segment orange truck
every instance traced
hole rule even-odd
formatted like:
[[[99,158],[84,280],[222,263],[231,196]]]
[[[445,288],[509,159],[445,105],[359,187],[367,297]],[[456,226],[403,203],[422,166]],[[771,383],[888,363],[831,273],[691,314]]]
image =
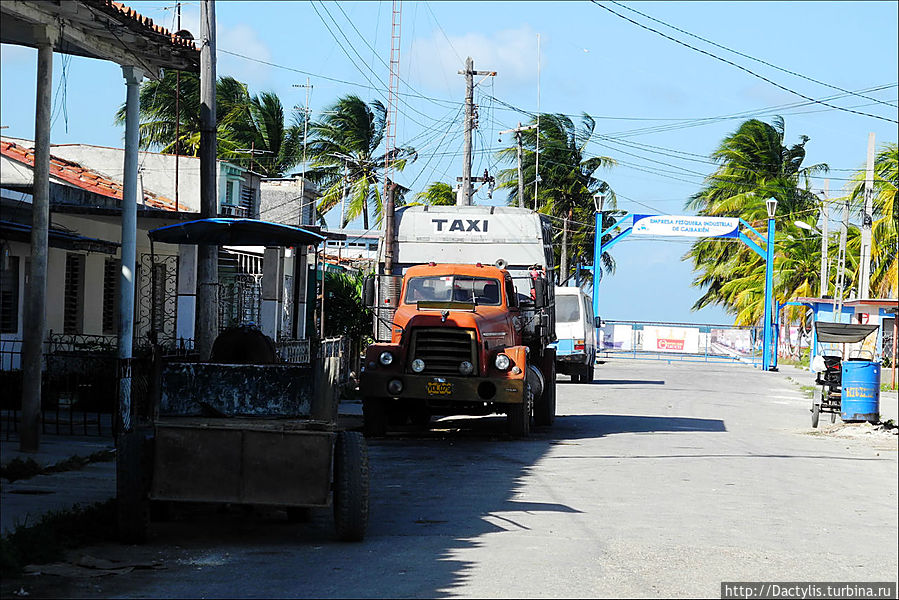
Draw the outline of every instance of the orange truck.
[[[391,306],[391,318],[378,317],[389,329],[389,337],[367,348],[360,379],[365,431],[368,436],[384,436],[391,425],[427,425],[433,416],[505,414],[509,433],[516,437],[528,436],[532,425],[552,425],[556,409],[553,304],[553,286],[549,281],[545,264],[512,264],[500,255],[493,263],[435,263],[409,265],[403,260],[414,260],[423,253],[439,257],[441,250],[428,244],[417,234],[418,251],[404,254],[404,235],[421,231],[422,214],[447,230],[446,223],[453,223],[431,207],[406,207],[399,209],[392,261],[397,270],[365,283],[365,302],[376,307]],[[543,228],[542,216],[528,210],[492,207],[452,207],[452,219],[460,219],[458,211],[479,215],[482,245],[472,241],[472,231],[464,239],[443,239],[442,249],[453,247],[455,258],[466,253],[489,256],[501,251],[519,261],[553,256],[544,247],[544,231],[551,236],[551,228]],[[501,217],[505,225],[494,228],[504,236],[491,244],[482,241],[491,238],[491,217]]]

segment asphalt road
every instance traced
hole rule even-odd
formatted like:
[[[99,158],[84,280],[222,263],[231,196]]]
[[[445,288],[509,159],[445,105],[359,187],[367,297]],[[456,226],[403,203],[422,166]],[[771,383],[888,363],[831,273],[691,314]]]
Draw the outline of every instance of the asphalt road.
[[[84,596],[155,597],[718,597],[720,581],[897,581],[897,436],[872,434],[846,438],[810,434],[808,400],[786,377],[739,365],[615,361],[598,366],[594,385],[559,382],[557,424],[520,442],[502,437],[503,418],[444,419],[430,433],[401,435],[370,443],[372,472],[371,515],[368,536],[362,544],[333,542],[331,514],[317,510],[309,523],[289,524],[282,513],[190,509],[178,512],[174,521],[155,525],[153,543],[141,548],[104,547],[88,550],[103,557],[162,559],[167,569],[76,582],[67,592]]]

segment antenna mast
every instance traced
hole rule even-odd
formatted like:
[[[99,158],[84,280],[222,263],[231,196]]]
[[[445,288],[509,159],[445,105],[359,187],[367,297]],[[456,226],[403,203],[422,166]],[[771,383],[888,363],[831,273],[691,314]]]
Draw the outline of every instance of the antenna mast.
[[[393,166],[393,156],[395,149],[397,106],[397,94],[399,78],[400,45],[402,0],[393,0],[391,36],[391,47],[389,65],[389,80],[387,114],[386,131],[385,139],[386,143],[384,179],[384,192],[382,198],[386,202]]]

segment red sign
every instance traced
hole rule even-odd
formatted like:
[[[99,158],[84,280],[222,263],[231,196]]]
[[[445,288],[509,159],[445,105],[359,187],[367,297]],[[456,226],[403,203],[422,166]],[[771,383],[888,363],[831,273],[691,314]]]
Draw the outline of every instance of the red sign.
[[[657,340],[657,348],[663,350],[675,350],[682,351],[684,348],[684,339],[667,339],[661,338]]]

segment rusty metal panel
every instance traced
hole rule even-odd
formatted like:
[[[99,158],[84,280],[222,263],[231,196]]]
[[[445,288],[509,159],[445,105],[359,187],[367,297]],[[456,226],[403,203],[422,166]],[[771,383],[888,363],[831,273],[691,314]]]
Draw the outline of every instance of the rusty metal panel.
[[[327,505],[330,491],[332,456],[335,434],[328,432],[314,432],[292,433],[261,431],[243,431],[243,454],[244,476],[242,502],[253,504],[289,505]]]
[[[182,501],[217,502],[295,506],[323,506],[328,504],[331,479],[332,452],[336,434],[328,431],[309,431],[261,424],[257,429],[245,428],[157,425],[152,498]]]
[[[309,416],[312,408],[314,376],[310,365],[242,365],[191,363],[169,363],[164,369],[162,378],[159,414],[183,416]]]
[[[162,499],[219,502],[240,502],[242,432],[238,430],[168,427],[157,427],[154,448],[155,459],[153,472],[152,497]]]

